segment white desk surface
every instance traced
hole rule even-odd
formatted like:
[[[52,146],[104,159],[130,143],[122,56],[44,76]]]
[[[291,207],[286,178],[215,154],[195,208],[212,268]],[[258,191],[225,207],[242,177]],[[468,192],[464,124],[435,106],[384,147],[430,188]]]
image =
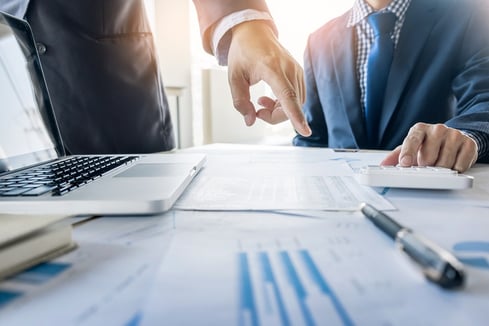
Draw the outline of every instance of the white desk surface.
[[[468,282],[462,290],[454,291],[443,290],[425,280],[419,271],[400,253],[392,242],[357,212],[312,210],[288,211],[219,211],[173,210],[160,216],[144,217],[115,217],[94,219],[75,227],[74,236],[79,245],[79,249],[50,263],[41,268],[0,283],[0,325],[279,325],[286,324],[351,325],[486,325],[489,308],[489,165],[477,165],[466,173],[475,176],[475,187],[470,190],[458,191],[376,190],[396,208],[388,213],[399,221],[453,252],[466,263]],[[241,172],[248,163],[260,168],[260,160],[277,162],[276,169],[287,168],[292,173],[304,174],[304,170],[317,165],[318,157],[332,157],[332,150],[236,145],[213,145],[189,150],[208,153],[208,163],[199,178],[218,169]],[[334,161],[341,161],[355,168],[381,158],[385,153],[335,153]],[[240,158],[246,158],[242,165],[236,164]]]

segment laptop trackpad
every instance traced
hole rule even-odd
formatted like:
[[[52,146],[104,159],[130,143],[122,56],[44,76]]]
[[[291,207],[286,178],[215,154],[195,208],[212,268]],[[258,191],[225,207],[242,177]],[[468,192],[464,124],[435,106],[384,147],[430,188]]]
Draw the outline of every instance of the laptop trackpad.
[[[193,165],[178,163],[179,164],[171,163],[154,163],[149,164],[145,163],[140,163],[142,164],[137,164],[130,168],[116,175],[115,177],[170,177],[175,176],[188,175],[193,168]]]

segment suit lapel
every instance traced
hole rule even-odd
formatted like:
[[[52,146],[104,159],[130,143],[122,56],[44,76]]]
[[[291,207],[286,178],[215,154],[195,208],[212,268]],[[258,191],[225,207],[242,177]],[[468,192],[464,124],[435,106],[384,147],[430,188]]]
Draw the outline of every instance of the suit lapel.
[[[364,125],[364,121],[360,101],[360,94],[356,72],[355,39],[355,28],[346,28],[347,21],[345,20],[338,24],[338,31],[335,35],[331,43],[330,53],[332,53],[336,79],[338,84],[338,90],[341,100],[338,105],[344,104],[341,108],[345,113],[358,147],[362,147],[366,146],[366,131]]]
[[[382,138],[390,120],[396,108],[423,47],[431,31],[436,20],[434,19],[435,11],[434,2],[427,2],[427,0],[412,0],[411,4],[406,13],[406,16],[394,56],[389,76],[386,91],[386,96],[379,126],[380,140]],[[426,3],[432,3],[431,7]]]

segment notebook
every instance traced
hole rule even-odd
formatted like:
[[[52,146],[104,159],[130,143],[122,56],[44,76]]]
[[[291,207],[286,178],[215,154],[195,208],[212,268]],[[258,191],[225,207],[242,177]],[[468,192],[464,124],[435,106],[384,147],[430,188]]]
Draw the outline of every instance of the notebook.
[[[29,26],[26,22],[0,12],[0,213],[30,213],[84,215],[143,215],[163,212],[171,208],[174,203],[205,163],[205,155],[178,153],[119,155],[92,155],[66,156],[59,132],[42,71],[34,40]]]
[[[68,216],[46,215],[12,215],[0,214],[0,280],[40,263],[54,258],[76,248],[76,244],[72,238],[72,230],[73,228]]]

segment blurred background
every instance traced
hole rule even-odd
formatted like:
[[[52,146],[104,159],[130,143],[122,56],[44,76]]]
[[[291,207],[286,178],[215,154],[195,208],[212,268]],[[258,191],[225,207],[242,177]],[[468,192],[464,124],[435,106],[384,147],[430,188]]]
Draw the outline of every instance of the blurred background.
[[[145,0],[147,11],[152,25],[159,54],[163,78],[169,98],[178,146],[182,148],[212,143],[243,143],[289,145],[295,133],[288,121],[278,125],[272,126],[259,121],[252,127],[246,127],[240,114],[233,109],[227,78],[226,68],[218,66],[215,58],[205,53],[202,48],[196,12],[191,0]],[[268,0],[268,4],[279,30],[279,39],[301,65],[303,53],[308,35],[331,19],[343,13],[350,8],[354,0],[321,0],[303,0],[299,3],[294,1]],[[261,83],[252,87],[252,97],[254,101],[261,95],[271,95],[269,88]]]

